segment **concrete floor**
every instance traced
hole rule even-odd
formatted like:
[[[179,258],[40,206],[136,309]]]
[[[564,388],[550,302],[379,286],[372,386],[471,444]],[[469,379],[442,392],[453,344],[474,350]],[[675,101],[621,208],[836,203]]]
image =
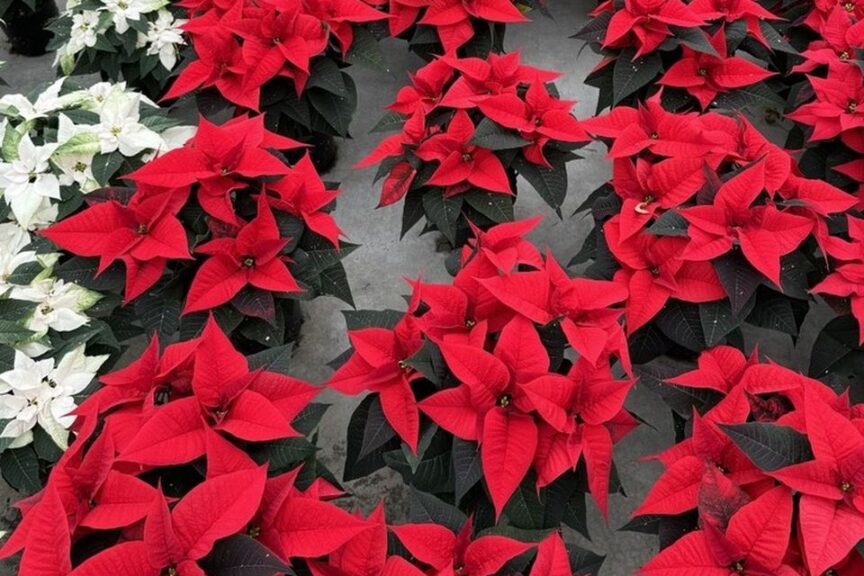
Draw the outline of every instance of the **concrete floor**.
[[[435,235],[417,237],[415,231],[400,242],[401,205],[375,211],[379,190],[372,182],[375,170],[353,170],[352,165],[374,147],[383,135],[367,133],[380,117],[382,106],[391,101],[399,87],[407,81],[406,72],[422,64],[407,52],[403,43],[393,42],[384,47],[393,74],[387,75],[356,68],[352,70],[360,92],[360,108],[351,127],[354,139],[341,145],[339,162],[326,179],[341,182],[343,192],[335,214],[350,241],[363,245],[345,263],[358,309],[400,308],[405,304],[401,297],[407,290],[402,277],[422,275],[428,281],[445,281],[444,255],[435,252]],[[637,385],[627,406],[657,428],[642,426],[616,448],[616,461],[629,497],[613,496],[608,525],[592,511],[592,543],[581,543],[608,557],[601,574],[605,576],[624,576],[631,573],[657,550],[655,538],[614,531],[628,520],[630,512],[640,501],[659,471],[654,465],[638,461],[640,457],[657,452],[672,442],[670,413],[653,393]],[[585,20],[590,3],[547,0],[554,21],[537,14],[533,23],[510,26],[505,43],[509,49],[520,48],[524,63],[562,71],[565,75],[557,84],[563,98],[579,100],[575,110],[578,118],[592,114],[596,101],[596,91],[581,82],[598,60],[590,50],[580,50],[582,43],[568,38]],[[542,213],[546,218],[531,238],[541,246],[549,246],[558,260],[566,263],[577,251],[589,229],[590,221],[567,217],[588,194],[609,177],[610,168],[601,145],[584,149],[586,159],[569,164],[570,189],[561,221],[526,184],[516,206],[517,218]],[[324,382],[331,372],[325,364],[348,346],[340,304],[336,299],[323,298],[305,305],[306,322],[294,362],[295,374],[315,382]],[[345,450],[345,428],[358,400],[325,393],[321,400],[333,404],[321,424],[320,443],[327,461],[339,475]],[[37,58],[22,58],[6,54],[4,46],[0,58],[8,63],[0,73],[11,86],[3,90],[27,91],[53,78],[52,54]],[[361,506],[368,510],[382,496],[388,495],[391,519],[398,520],[402,511],[400,491],[392,478],[377,476],[349,486],[359,495]],[[777,342],[773,355],[778,361],[790,358],[791,349],[789,341]]]

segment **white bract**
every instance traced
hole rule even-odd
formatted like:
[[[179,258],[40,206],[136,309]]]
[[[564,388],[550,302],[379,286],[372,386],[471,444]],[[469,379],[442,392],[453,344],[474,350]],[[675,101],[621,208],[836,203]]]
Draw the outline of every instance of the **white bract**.
[[[146,55],[159,55],[160,62],[165,69],[171,70],[176,66],[178,46],[185,44],[181,27],[187,20],[177,19],[167,10],[160,10],[157,19],[149,23],[148,31],[145,40],[148,45]]]
[[[0,296],[6,293],[12,286],[9,282],[11,276],[21,265],[36,261],[36,255],[35,251],[23,249],[29,245],[31,240],[28,232],[13,222],[0,223]]]
[[[13,369],[0,374],[0,420],[8,421],[0,432],[0,437],[15,439],[10,447],[23,446],[32,441],[32,430],[38,424],[54,441],[61,448],[66,450],[68,441],[68,428],[74,423],[75,417],[72,413],[76,406],[74,396],[86,389],[108,356],[85,356],[84,345],[80,345],[62,357],[55,367],[55,359],[34,360],[20,352],[16,352]]]
[[[70,34],[70,38],[66,46],[65,52],[69,54],[74,54],[86,48],[91,48],[95,46],[97,42],[97,35],[99,24],[99,13],[95,11],[83,11],[72,16],[72,25]]]
[[[78,184],[84,193],[90,192],[99,187],[99,183],[95,182],[92,172],[92,165],[95,154],[100,150],[99,139],[90,126],[84,125],[75,125],[65,114],[59,114],[58,123],[57,141],[59,145],[51,159],[52,163],[61,170],[60,179],[60,184],[64,186]]]
[[[32,227],[37,214],[45,208],[45,203],[53,199],[60,199],[60,181],[50,170],[49,159],[56,148],[57,144],[48,144],[36,147],[28,134],[21,137],[17,149],[17,159],[0,163],[0,188],[17,222],[25,227]]]
[[[17,117],[27,121],[47,116],[51,112],[56,111],[65,105],[64,99],[58,95],[66,78],[60,78],[39,95],[32,103],[27,97],[21,94],[9,94],[0,98],[0,113],[12,117]]]
[[[139,94],[131,93],[120,96],[116,95],[109,96],[101,108],[100,123],[96,128],[103,155],[118,150],[125,156],[133,156],[147,149],[158,149],[162,141],[161,137],[152,130],[139,123],[141,98]]]
[[[11,295],[14,299],[29,301],[37,304],[31,317],[26,321],[25,326],[39,335],[45,334],[49,328],[59,332],[65,332],[74,330],[88,323],[89,319],[83,312],[92,306],[102,296],[97,293],[72,283],[65,283],[62,279],[46,278],[26,286],[13,288]]]
[[[129,28],[128,20],[132,20],[137,21],[141,19],[141,15],[155,10],[159,8],[159,4],[148,0],[103,0],[104,9],[108,11],[112,16],[113,23],[116,31],[121,34],[125,33]]]

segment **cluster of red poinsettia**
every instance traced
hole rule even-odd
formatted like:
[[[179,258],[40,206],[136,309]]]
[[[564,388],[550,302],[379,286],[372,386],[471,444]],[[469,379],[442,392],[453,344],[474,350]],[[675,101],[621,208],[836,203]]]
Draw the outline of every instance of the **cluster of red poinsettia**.
[[[864,456],[864,422],[861,404],[851,405],[847,393],[839,395],[825,384],[772,363],[760,363],[755,353],[748,359],[734,347],[720,346],[701,353],[696,369],[666,380],[671,385],[718,395],[719,401],[701,414],[693,412],[691,436],[655,457],[666,468],[634,515],[676,516],[697,511],[699,527],[672,544],[641,569],[648,576],[675,574],[710,575],[743,574],[776,575],[821,574],[854,575],[864,570],[864,559],[854,548],[864,536],[864,508],[861,503],[861,463]]]
[[[721,282],[712,264],[733,250],[739,250],[750,266],[775,287],[781,289],[781,258],[796,250],[811,235],[823,246],[828,242],[827,217],[851,209],[857,202],[853,196],[823,181],[802,177],[791,154],[766,140],[744,117],[734,118],[719,114],[672,113],[664,109],[656,98],[636,107],[617,106],[608,114],[583,121],[586,130],[609,141],[613,168],[611,186],[618,201],[618,207],[602,227],[606,242],[619,267],[614,280],[629,287],[630,297],[627,302],[627,327],[631,333],[653,319],[670,298],[699,304],[732,297],[734,288]]]
[[[431,284],[419,280],[411,282],[413,290],[407,312],[393,329],[367,328],[348,332],[355,353],[332,377],[327,385],[349,395],[369,391],[378,394],[385,418],[405,444],[416,453],[422,414],[457,438],[479,443],[483,476],[497,516],[501,514],[510,497],[533,467],[538,491],[585,460],[591,492],[605,515],[614,444],[632,430],[637,423],[622,406],[634,380],[613,377],[611,366],[616,359],[630,372],[627,344],[620,318],[627,290],[611,282],[569,277],[550,255],[544,257],[523,236],[536,225],[537,219],[495,226],[487,232],[475,230],[476,238],[461,251],[461,268],[451,284]],[[423,382],[428,376],[413,366],[413,357],[425,346],[439,349],[448,370],[456,378],[452,386],[430,394]],[[568,369],[553,366],[537,327],[555,326],[579,357]]]
[[[224,98],[242,108],[259,111],[261,86],[278,76],[291,80],[298,95],[303,92],[310,77],[313,59],[326,53],[333,42],[343,56],[350,50],[354,37],[354,25],[385,19],[387,15],[374,9],[368,4],[359,0],[309,0],[285,2],[240,2],[227,3],[193,0],[180,3],[190,11],[190,19],[184,26],[198,58],[183,70],[164,98],[174,98],[202,88],[215,87]]]
[[[561,153],[590,139],[571,112],[575,102],[560,99],[549,84],[561,74],[521,64],[518,52],[502,56],[490,52],[486,59],[445,56],[432,61],[411,76],[411,84],[400,90],[395,101],[387,107],[402,126],[401,133],[386,138],[357,165],[361,167],[382,163],[379,174],[384,180],[379,206],[396,203],[413,190],[435,190],[437,195],[449,198],[474,190],[506,195],[515,195],[513,173],[517,171],[520,159],[544,168],[551,168],[550,155]]]
[[[278,216],[281,212],[303,220],[304,225],[338,248],[340,230],[326,209],[339,192],[327,189],[306,155],[292,167],[279,156],[278,150],[297,148],[303,145],[265,130],[262,116],[250,118],[238,117],[218,127],[201,118],[197,133],[184,147],[165,153],[127,177],[138,185],[134,191],[109,189],[106,194],[88,196],[89,208],[42,231],[43,235],[69,253],[87,257],[98,257],[100,274],[119,259],[126,271],[125,301],[133,300],[159,281],[171,261],[189,265],[197,260],[191,252],[201,255],[201,263],[196,269],[186,297],[184,313],[211,309],[223,305],[247,288],[276,293],[301,292],[301,288],[288,269],[286,247],[294,240],[281,231]],[[193,238],[187,237],[188,224],[180,221],[183,210],[206,214],[206,232]]]
[[[300,380],[260,368],[252,370],[211,316],[200,337],[168,346],[161,352],[155,338],[139,358],[121,370],[101,377],[105,386],[79,406],[78,440],[53,468],[44,491],[17,504],[24,514],[20,525],[0,550],[0,558],[22,551],[20,574],[92,576],[173,575],[194,576],[253,567],[265,573],[288,572],[291,564],[305,563],[313,575],[412,574],[467,572],[473,575],[492,576],[510,559],[537,548],[531,576],[559,576],[570,568],[561,535],[554,533],[537,546],[494,534],[473,539],[470,519],[457,535],[437,523],[386,525],[381,506],[367,518],[347,512],[328,501],[343,495],[342,491],[322,477],[309,479],[301,467],[284,470],[267,469],[275,455],[265,451],[262,464],[249,456],[252,447],[300,436],[290,425],[320,390]],[[187,477],[179,486],[172,483],[172,471],[183,465],[193,465],[198,480],[189,486]],[[388,531],[392,531],[410,553],[410,558],[388,554]],[[88,550],[86,540],[95,536],[110,536],[109,546]]]

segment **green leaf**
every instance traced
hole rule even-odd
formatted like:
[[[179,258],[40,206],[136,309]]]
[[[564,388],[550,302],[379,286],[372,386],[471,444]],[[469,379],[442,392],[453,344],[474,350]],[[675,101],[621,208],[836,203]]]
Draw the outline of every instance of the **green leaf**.
[[[462,204],[464,199],[461,195],[445,198],[443,192],[439,189],[432,189],[424,194],[422,198],[424,211],[428,220],[444,235],[451,245],[456,246],[456,241],[457,223],[461,215]]]
[[[506,128],[494,122],[488,118],[483,118],[477,126],[471,139],[470,144],[495,151],[500,150],[517,149],[522,148],[530,144],[531,142],[522,138],[517,131]]]
[[[7,126],[3,138],[2,148],[0,151],[5,162],[11,162],[19,159],[18,146],[24,135],[10,126]]]
[[[162,292],[147,292],[134,301],[134,306],[136,315],[146,333],[157,333],[161,339],[165,339],[171,336],[179,329],[182,304],[177,298],[168,297]]]
[[[847,315],[832,319],[822,330],[817,337],[812,349],[809,370],[810,376],[819,378],[828,375],[829,371],[848,356],[864,356],[864,352],[859,346],[859,328],[858,323],[852,315]]]
[[[798,335],[799,326],[792,300],[780,294],[773,293],[766,295],[760,294],[747,320],[754,325],[796,336]],[[804,304],[805,309],[810,307]]]
[[[785,101],[763,82],[758,83],[717,94],[715,101],[716,107],[724,109],[737,111],[747,107],[764,107],[782,110],[785,106]]]
[[[737,315],[733,312],[728,300],[719,300],[717,301],[699,304],[699,314],[706,345],[712,347],[722,342],[725,336],[740,326],[744,318],[750,310]],[[756,300],[750,299],[751,305]]]
[[[392,111],[387,111],[378,122],[370,131],[370,133],[388,132],[392,131],[401,130],[405,123],[405,118],[399,113]]]
[[[329,126],[340,136],[348,137],[350,126],[357,104],[357,92],[353,80],[346,74],[340,72],[345,84],[345,95],[340,95],[321,89],[310,89],[306,93],[311,104]]]
[[[364,458],[359,458],[366,426],[366,421],[368,417],[371,405],[376,395],[367,395],[360,403],[352,414],[348,424],[346,460],[343,475],[343,481],[349,481],[365,477],[384,467],[385,463],[382,451],[375,451]],[[388,448],[398,448],[398,440],[394,439]]]
[[[457,533],[467,519],[464,513],[454,506],[445,502],[434,496],[418,490],[412,487],[410,492],[409,503],[409,518],[412,523],[434,523],[442,525]]]
[[[124,157],[118,152],[107,154],[99,154],[94,157],[91,169],[94,178],[100,185],[108,185],[113,177],[120,168],[124,161]]]
[[[716,50],[711,44],[707,35],[701,28],[691,28],[672,26],[674,37],[678,39],[680,43],[698,52],[711,55],[719,58],[720,57]]]
[[[784,52],[788,54],[798,55],[800,53],[787,42],[783,36],[768,22],[760,19],[758,22],[760,30],[767,41],[771,49],[777,51]]]
[[[29,495],[36,493],[42,488],[39,471],[39,462],[33,446],[26,446],[21,448],[5,450],[0,456],[0,470],[4,479],[13,489],[24,494]]]
[[[373,310],[346,310],[342,312],[345,318],[346,324],[348,330],[356,330],[364,328],[376,327],[390,329],[394,328],[398,322],[402,319],[405,314],[401,311],[389,309],[379,311]]]
[[[199,561],[204,572],[209,576],[272,576],[277,573],[294,574],[290,567],[283,562],[270,550],[256,539],[246,535],[238,534],[218,541],[214,544],[213,549],[207,556]]]
[[[705,349],[705,339],[698,305],[689,304],[674,300],[670,300],[657,316],[655,321],[665,335],[674,342],[694,352],[699,352]]]
[[[100,152],[99,136],[95,133],[88,132],[76,134],[57,148],[52,155],[52,157],[58,157],[66,155],[94,155]]]
[[[43,429],[39,425],[33,429],[33,446],[38,457],[42,460],[53,463],[57,461],[63,454],[63,449],[57,445],[51,436]]]
[[[320,287],[321,293],[333,296],[353,307],[354,303],[351,290],[343,264],[340,262],[322,271],[319,276],[321,283]]]
[[[342,73],[338,66],[332,59],[324,57],[313,61],[311,67],[309,80],[307,84],[307,89],[317,88],[338,96],[343,97],[347,95],[345,82]]]
[[[762,275],[751,267],[738,251],[734,251],[716,259],[712,262],[721,284],[726,292],[729,299],[732,311],[737,314],[742,311],[753,296],[763,280]]]
[[[540,529],[545,528],[544,523],[544,507],[538,495],[534,481],[527,482],[523,481],[508,501],[504,511],[510,524],[519,528],[528,529]]]
[[[477,190],[472,190],[464,195],[465,202],[484,216],[495,223],[509,222],[514,220],[514,197],[508,195]]]
[[[751,422],[742,424],[730,425],[720,424],[719,426],[727,435],[757,467],[766,472],[770,472],[813,459],[813,454],[806,436],[789,427],[759,422]]]
[[[270,442],[260,443],[251,445],[248,449],[251,457],[258,463],[269,462],[269,468],[270,472],[289,470],[317,453],[317,448],[305,438],[293,437]]]
[[[26,340],[36,333],[13,321],[4,319],[0,319],[0,344],[14,345],[25,340]]]
[[[319,424],[322,417],[323,417],[330,405],[328,404],[313,402],[309,404],[293,419],[291,424],[293,428],[305,436],[309,436]]]
[[[402,217],[402,224],[400,234],[400,239],[404,238],[408,231],[412,228],[421,220],[425,213],[423,205],[423,193],[416,190],[409,190],[405,197],[404,201]]]
[[[551,168],[536,165],[528,161],[520,155],[514,159],[512,166],[538,193],[545,202],[561,217],[561,207],[566,197],[568,182],[566,167],[562,162],[552,162]]]
[[[464,440],[454,437],[451,453],[452,463],[454,471],[455,489],[455,495],[457,502],[462,500],[466,493],[480,481],[482,477],[482,467],[479,448],[476,443]]]
[[[588,576],[586,575],[596,576],[599,572],[605,560],[605,556],[600,555],[571,543],[566,544],[571,569],[573,574],[581,576]]]
[[[688,221],[676,211],[670,210],[660,215],[647,229],[649,233],[659,236],[666,236],[687,237]]]
[[[365,28],[361,26],[353,26],[354,37],[351,46],[345,58],[347,62],[384,72],[389,73],[390,69],[385,61],[383,53],[377,40],[374,35]]]
[[[383,447],[394,438],[396,434],[384,415],[379,396],[374,394],[366,418],[361,447],[357,458],[361,460]]]
[[[659,53],[655,51],[634,59],[635,49],[626,47],[620,54],[614,64],[613,79],[613,105],[617,105],[625,99],[650,83],[661,73],[663,68]]]
[[[596,16],[591,18],[584,26],[570,38],[580,39],[589,43],[600,44],[605,38],[612,15],[612,11],[603,11]]]

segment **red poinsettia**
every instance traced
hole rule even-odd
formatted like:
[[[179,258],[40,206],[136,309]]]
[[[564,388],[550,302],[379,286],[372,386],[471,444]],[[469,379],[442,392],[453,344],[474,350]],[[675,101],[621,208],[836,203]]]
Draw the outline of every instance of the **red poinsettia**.
[[[589,140],[588,136],[570,112],[575,102],[561,100],[552,96],[541,82],[532,82],[525,94],[524,101],[514,93],[507,93],[485,98],[476,104],[480,110],[490,119],[508,128],[518,130],[523,138],[532,141],[530,145],[523,149],[523,153],[528,160],[536,164],[550,166],[543,153],[544,146],[550,141],[571,142],[585,142]]]
[[[821,65],[831,68],[848,65],[854,65],[854,57],[857,50],[864,49],[864,20],[857,20],[838,2],[828,15],[822,26],[819,38],[810,42],[806,50],[802,51],[801,55],[806,61],[793,67],[794,72],[811,72]]]
[[[748,33],[770,49],[772,49],[760,27],[760,22],[782,19],[765,8],[754,0],[695,0],[688,5],[693,11],[707,20],[716,20],[721,19],[725,22],[730,23],[740,21],[744,21]]]
[[[841,68],[830,68],[826,78],[807,76],[816,97],[816,101],[805,104],[788,114],[789,118],[814,128],[810,138],[814,140],[825,140],[840,136],[843,143],[858,152],[864,152],[864,73],[856,66],[845,66]]]
[[[486,60],[478,58],[457,58],[450,56],[440,59],[460,73],[441,100],[440,106],[461,109],[475,108],[479,103],[490,98],[506,94],[516,94],[519,85],[530,85],[536,83],[548,83],[559,77],[560,73],[541,69],[521,64],[520,53],[516,51],[508,54],[500,55],[491,52]]]
[[[717,54],[717,56],[697,51],[684,46],[682,57],[669,67],[658,82],[662,85],[683,88],[698,101],[703,109],[707,108],[718,94],[757,83],[775,74],[754,63],[736,56],[728,57],[725,30],[722,28],[709,39]]]
[[[190,388],[191,395],[168,394],[168,403],[147,406],[139,425],[121,452],[120,460],[137,464],[162,466],[186,463],[204,454],[207,427],[247,441],[257,442],[297,436],[290,423],[317,393],[318,389],[298,380],[268,371],[249,371],[246,359],[235,349],[211,316],[199,340],[194,342]]]
[[[355,353],[328,381],[328,385],[345,394],[355,395],[367,390],[378,393],[384,415],[396,433],[416,453],[417,447],[420,419],[417,403],[411,388],[411,382],[423,376],[406,362],[423,346],[422,338],[417,321],[412,315],[405,315],[392,330],[381,328],[370,328],[348,332]]]
[[[390,136],[382,140],[371,153],[355,164],[355,168],[364,168],[381,162],[386,159],[405,155],[408,151],[416,148],[426,135],[425,116],[421,114],[412,114],[406,121],[400,134]],[[417,170],[408,160],[402,160],[393,166],[385,178],[382,189],[378,207],[390,205],[399,201],[407,194],[417,174]]]
[[[115,261],[121,260],[126,268],[125,301],[130,301],[139,296],[158,281],[169,259],[191,259],[186,232],[176,216],[187,200],[189,190],[149,187],[141,187],[132,197],[128,204],[124,205],[113,199],[98,203],[45,229],[41,233],[61,248],[79,256],[100,257],[97,274],[101,273]]]
[[[727,576],[731,573],[746,576],[793,576],[799,572],[783,562],[789,543],[793,510],[792,494],[786,487],[779,487],[765,493],[732,514],[725,532],[709,522],[703,521],[703,528],[683,536],[640,569],[640,573],[646,576],[667,576],[674,574],[685,576]]]
[[[500,158],[494,152],[470,143],[476,127],[466,112],[460,109],[454,115],[445,132],[431,136],[419,145],[415,153],[417,157],[428,162],[436,161],[440,163],[426,183],[432,186],[440,186],[445,188],[444,197],[453,196],[467,191],[473,186],[492,192],[507,194],[512,194],[511,186],[506,172]]]
[[[344,59],[353,43],[354,35],[353,25],[360,24],[386,19],[387,15],[373,8],[368,4],[360,0],[303,0],[302,6],[305,13],[319,20],[319,28],[335,38]]]
[[[623,408],[623,404],[633,384],[634,380],[615,380],[608,366],[596,367],[581,359],[574,363],[566,378],[537,379],[524,385],[524,391],[543,419],[540,425],[534,466],[538,475],[538,486],[546,486],[568,470],[574,470],[583,456],[586,464],[589,486],[595,501],[604,517],[608,516],[608,492],[612,463],[613,444],[635,428],[636,422]]]
[[[781,211],[771,204],[751,206],[764,189],[764,165],[757,163],[726,181],[717,192],[712,205],[702,205],[683,209],[680,213],[689,222],[688,233],[690,241],[683,254],[685,260],[702,261],[711,260],[728,252],[735,246],[739,246],[743,255],[753,267],[776,285],[780,286],[780,258],[796,249],[812,231],[812,221],[808,218]]]
[[[205,573],[196,562],[208,554],[216,540],[240,532],[253,517],[263,495],[266,478],[266,467],[226,474],[207,480],[190,490],[170,511],[166,499],[160,492],[155,500],[144,524],[143,539],[117,544],[89,558],[71,572],[72,576],[102,576],[106,574],[156,576],[167,570],[182,576],[201,576]]]
[[[864,220],[847,215],[849,242],[835,237],[830,238],[830,242],[827,247],[828,254],[842,262],[825,279],[810,290],[815,293],[849,298],[852,313],[858,321],[860,329],[860,342],[864,342]]]
[[[770,472],[773,477],[801,494],[799,504],[798,529],[809,570],[815,574],[821,574],[844,559],[858,542],[864,538],[864,480],[862,474],[864,459],[864,438],[858,428],[808,388],[805,392],[806,404],[805,422],[807,437],[816,459]]]
[[[281,252],[291,239],[282,237],[266,197],[262,194],[259,198],[257,216],[239,229],[234,237],[217,237],[196,248],[196,252],[211,256],[199,268],[191,284],[183,311],[184,314],[215,308],[228,302],[244,288],[250,286],[270,292],[289,293],[302,291],[286,265]]]
[[[472,540],[473,522],[470,517],[455,536],[447,527],[434,524],[406,524],[389,526],[392,531],[414,558],[433,569],[433,574],[441,575],[465,573],[474,576],[491,576],[497,573],[507,562],[531,549],[534,545],[521,542],[505,536],[487,535]],[[395,571],[391,576],[396,576],[403,573]],[[404,576],[415,574],[407,571]]]
[[[725,298],[726,294],[713,267],[708,262],[688,262],[680,258],[687,245],[686,238],[657,236],[643,231],[629,238],[622,238],[621,223],[624,217],[617,215],[604,224],[603,231],[610,251],[622,267],[615,275],[614,281],[627,287],[629,294],[626,305],[627,330],[630,335],[651,320],[665,305],[670,298],[696,303],[708,302]]]
[[[526,21],[519,9],[509,0],[433,0],[428,6],[424,15],[418,22],[420,24],[434,26],[446,54],[455,54],[456,50],[470,40],[474,35],[474,29],[472,19],[477,19],[501,23],[512,23]]]
[[[504,327],[500,334],[493,353],[486,352],[480,345],[445,341],[440,344],[441,351],[448,366],[460,383],[459,387],[447,389],[432,395],[420,403],[420,408],[441,427],[460,438],[480,443],[482,465],[486,482],[498,517],[532,465],[537,445],[537,423],[532,415],[533,407],[525,392],[525,387],[536,380],[558,380],[564,377],[549,373],[549,357],[531,321],[517,316]],[[487,327],[481,322],[474,329],[477,336],[470,339],[481,344]]]
[[[683,2],[679,0],[625,0],[622,7],[608,0],[599,5],[591,14],[595,16],[606,11],[614,12],[608,24],[603,42],[603,47],[618,48],[633,46],[637,49],[635,57],[655,51],[664,40],[673,34],[670,26],[689,28],[699,27],[705,25],[705,20]]]
[[[214,125],[201,116],[196,134],[185,146],[171,151],[146,164],[127,177],[140,184],[170,187],[187,187],[199,182],[197,197],[202,207],[209,215],[229,224],[239,224],[231,198],[231,192],[246,187],[244,179],[285,175],[291,173],[291,167],[271,153],[270,149],[295,149],[304,145],[293,140],[271,132],[264,127],[264,116],[238,116],[220,125]]]

